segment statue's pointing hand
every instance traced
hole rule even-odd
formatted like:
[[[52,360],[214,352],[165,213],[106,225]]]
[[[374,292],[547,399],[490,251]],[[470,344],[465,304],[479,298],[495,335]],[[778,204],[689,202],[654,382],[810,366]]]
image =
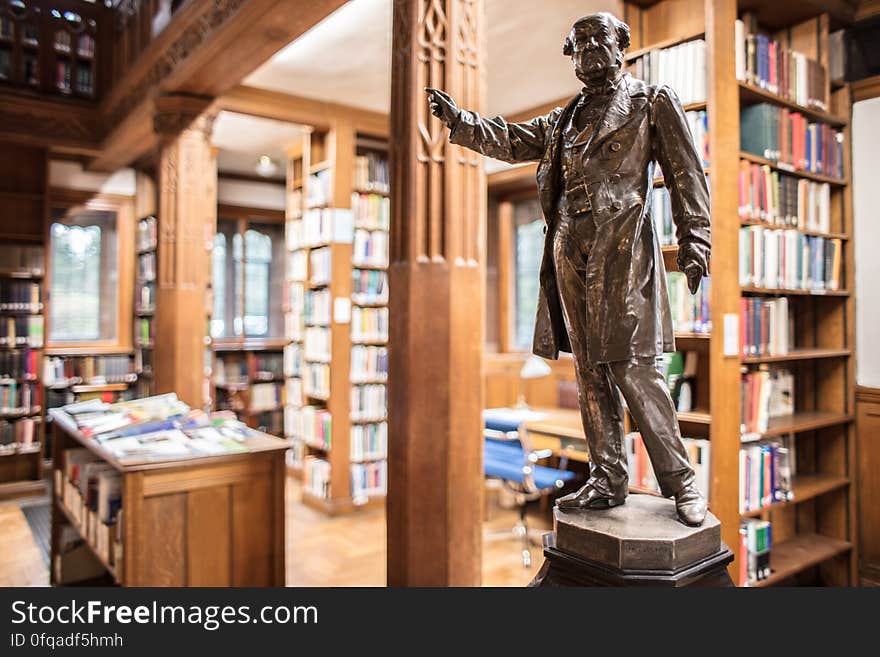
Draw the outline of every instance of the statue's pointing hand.
[[[459,109],[454,100],[446,93],[437,89],[426,87],[425,91],[427,95],[427,99],[432,113],[451,129],[454,125],[459,115]]]

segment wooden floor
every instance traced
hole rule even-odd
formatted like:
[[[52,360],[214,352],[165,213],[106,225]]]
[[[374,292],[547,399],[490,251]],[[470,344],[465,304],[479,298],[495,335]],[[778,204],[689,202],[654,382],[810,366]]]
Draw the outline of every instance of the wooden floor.
[[[287,585],[292,586],[385,586],[385,510],[377,509],[331,518],[300,503],[299,483],[290,478],[288,486],[287,531]],[[512,528],[517,518],[516,511],[499,507],[496,495],[489,495],[483,552],[483,585],[523,587],[527,584],[541,565],[541,548],[536,546],[531,549],[532,567],[523,568],[521,556],[521,539],[504,531]],[[48,586],[48,573],[24,516],[16,501],[0,501],[0,586]],[[549,529],[549,523],[541,520],[542,514],[537,511],[529,517],[530,526],[539,530]]]

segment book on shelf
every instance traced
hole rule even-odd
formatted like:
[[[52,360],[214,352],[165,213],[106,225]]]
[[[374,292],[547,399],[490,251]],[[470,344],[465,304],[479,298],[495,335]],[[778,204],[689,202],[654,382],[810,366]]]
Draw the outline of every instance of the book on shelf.
[[[283,352],[283,360],[284,376],[289,377],[295,377],[300,376],[302,370],[303,358],[303,350],[301,345],[297,343],[293,343],[285,346]]]
[[[39,377],[40,355],[38,351],[26,348],[13,350],[0,350],[0,380],[8,379],[27,380],[35,380]]]
[[[136,245],[137,251],[145,251],[155,249],[157,245],[157,221],[156,217],[150,216],[142,219],[137,223]]]
[[[388,161],[387,157],[383,154],[368,152],[369,153],[356,155],[354,159],[352,176],[354,185],[358,190],[385,193],[390,192],[390,183]]]
[[[136,338],[136,346],[143,346],[153,344],[155,336],[154,329],[154,324],[151,318],[145,317],[136,318],[135,324]]]
[[[712,327],[710,311],[710,278],[706,277],[702,279],[696,294],[692,295],[689,290],[686,276],[682,273],[677,271],[667,272],[667,284],[671,315],[674,331],[680,333],[688,333],[707,334],[711,333]]]
[[[648,452],[640,432],[627,433],[624,440],[627,457],[627,470],[630,486],[636,487],[642,490],[660,493],[660,487],[653,470]],[[695,483],[708,501],[710,494],[710,456],[711,452],[709,439],[701,438],[683,437],[682,441],[690,463],[695,472]]]
[[[44,334],[44,317],[36,315],[22,317],[0,317],[0,346],[13,347],[24,347],[39,348],[43,346]]]
[[[353,252],[352,259],[355,266],[387,267],[389,260],[389,249],[388,232],[383,230],[368,230],[359,227],[354,234]]]
[[[742,297],[740,315],[740,336],[741,354],[746,357],[787,355],[794,344],[794,317],[790,314],[788,297],[765,299],[753,297]]]
[[[706,78],[706,42],[702,39],[695,39],[671,47],[654,49],[634,59],[629,65],[629,69],[634,77],[652,85],[667,85],[675,91],[683,105],[707,101]]]
[[[778,226],[820,232],[830,232],[831,214],[831,192],[829,184],[816,182],[778,172],[767,165],[761,165],[741,159],[739,177],[739,216],[745,220],[759,221]]]
[[[309,251],[309,262],[311,270],[311,274],[309,278],[310,283],[315,286],[327,285],[331,282],[332,276],[332,253],[330,247],[320,247]]]
[[[299,282],[304,282],[308,280],[308,252],[304,250],[299,250],[288,253],[287,274],[288,281]]]
[[[13,420],[0,420],[0,455],[15,453],[22,453],[39,450],[39,427],[42,419],[30,417]]]
[[[329,326],[331,319],[331,311],[332,297],[329,289],[310,290],[305,293],[303,308],[304,309],[305,323],[311,325]]]
[[[305,365],[302,379],[303,391],[306,396],[318,399],[328,399],[330,395],[330,365],[326,363],[307,362]]]
[[[736,79],[803,106],[824,111],[828,109],[825,96],[827,74],[823,66],[803,53],[785,47],[784,43],[759,32],[754,21],[737,20],[735,26],[735,53]]]
[[[824,123],[810,121],[800,113],[768,103],[758,103],[742,109],[740,115],[740,147],[742,151],[774,161],[778,167],[844,179],[844,133]]]
[[[44,358],[43,383],[47,386],[60,386],[74,384],[101,385],[119,383],[128,383],[134,381],[136,377],[133,360],[128,354],[114,354],[99,356],[53,356]]]
[[[249,380],[249,372],[246,354],[230,354],[218,354],[215,359],[213,371],[215,384],[247,384]]]
[[[678,412],[693,412],[696,390],[697,367],[699,355],[697,351],[678,351],[663,354],[659,361],[660,370],[666,383],[673,401]]]
[[[767,578],[771,575],[770,558],[770,552],[772,545],[772,534],[770,521],[749,518],[741,520],[739,532],[740,538],[740,584],[744,586]]]
[[[753,443],[743,445],[739,453],[739,512],[745,513],[763,509],[773,504],[793,500],[792,482],[795,475],[795,444],[793,434],[780,438],[768,439]]]
[[[319,327],[307,327],[304,332],[304,337],[303,348],[306,361],[319,362],[329,362],[331,355],[331,346],[332,342],[330,329]]]
[[[142,282],[147,282],[154,281],[156,277],[156,254],[152,252],[149,252],[138,255],[138,280]]]
[[[283,375],[283,352],[254,352],[248,360],[248,372],[249,376],[252,381],[263,381],[280,379]]]
[[[25,276],[42,276],[45,271],[45,261],[44,246],[30,246],[10,244],[0,244],[0,272],[13,275],[18,274]]]
[[[387,458],[388,440],[388,430],[386,422],[365,424],[356,424],[351,426],[350,437],[350,461],[357,462],[381,460]]]
[[[380,305],[388,303],[388,280],[386,271],[372,269],[368,270],[353,268],[352,273],[352,300],[355,305],[361,304],[366,305]]]
[[[350,464],[351,478],[351,495],[356,504],[368,497],[383,496],[387,494],[387,461],[382,460],[371,462]]]
[[[307,491],[311,496],[321,499],[325,499],[329,498],[330,492],[330,480],[331,466],[329,462],[323,459],[310,455],[303,458],[303,490]]]
[[[828,75],[832,82],[844,80],[846,76],[847,52],[845,36],[845,29],[839,29],[829,34],[829,56],[828,54],[829,65]]]
[[[751,440],[767,431],[770,419],[791,416],[795,411],[795,398],[794,376],[790,371],[783,369],[772,369],[763,364],[756,371],[746,368],[741,377],[741,431],[744,440]]]
[[[388,372],[388,347],[381,346],[353,345],[351,349],[350,379],[352,383],[365,382],[381,382],[387,380]]]
[[[0,312],[23,312],[38,313],[42,311],[42,304],[40,300],[40,283],[28,280],[0,279]]]
[[[298,408],[304,405],[304,394],[302,378],[292,377],[285,380],[285,405]]]
[[[307,191],[307,206],[312,207],[329,205],[332,197],[332,173],[331,169],[327,168],[309,176]]]
[[[382,384],[366,384],[364,385],[352,385],[351,390],[351,419],[357,421],[383,420],[387,412],[387,387]]]
[[[368,308],[354,307],[351,311],[351,337],[353,342],[384,342],[388,340],[389,330],[389,311],[388,307]]]
[[[252,412],[261,412],[281,409],[282,401],[283,384],[279,383],[252,383],[249,389],[250,396],[249,409]]]
[[[308,405],[301,408],[286,407],[285,412],[285,434],[292,438],[301,440],[312,447],[329,451],[332,447],[332,417],[329,410]]]
[[[305,211],[301,220],[299,243],[300,246],[308,247],[331,243],[333,236],[333,211],[329,208],[312,208]]]
[[[155,308],[155,304],[156,292],[154,282],[144,282],[139,285],[136,291],[136,312],[153,312]]]
[[[351,205],[355,228],[361,228],[369,230],[390,230],[390,198],[382,195],[354,192],[351,198]]]
[[[0,413],[7,414],[32,413],[38,412],[41,404],[41,388],[36,382],[21,382],[14,380],[2,380],[0,384]]]
[[[842,239],[807,235],[794,229],[777,229],[761,226],[743,226],[739,234],[739,279],[741,285],[761,288],[822,291],[835,291],[841,289],[842,261]]]

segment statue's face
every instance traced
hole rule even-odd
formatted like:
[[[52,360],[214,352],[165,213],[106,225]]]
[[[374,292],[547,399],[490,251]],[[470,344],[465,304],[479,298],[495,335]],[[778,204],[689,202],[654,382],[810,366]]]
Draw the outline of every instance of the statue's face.
[[[569,37],[573,47],[571,57],[574,72],[577,78],[586,84],[610,75],[622,62],[622,54],[619,47],[618,38],[612,26],[604,16],[598,16],[572,29]]]

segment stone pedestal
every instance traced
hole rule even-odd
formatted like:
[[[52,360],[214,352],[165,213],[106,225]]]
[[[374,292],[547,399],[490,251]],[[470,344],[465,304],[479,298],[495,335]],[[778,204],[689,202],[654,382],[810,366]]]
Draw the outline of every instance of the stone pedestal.
[[[733,560],[733,553],[721,543],[720,522],[710,512],[701,527],[687,527],[678,520],[673,501],[650,495],[630,495],[624,505],[605,510],[554,510],[554,532],[545,536],[545,563],[529,586],[733,586],[725,567]]]

